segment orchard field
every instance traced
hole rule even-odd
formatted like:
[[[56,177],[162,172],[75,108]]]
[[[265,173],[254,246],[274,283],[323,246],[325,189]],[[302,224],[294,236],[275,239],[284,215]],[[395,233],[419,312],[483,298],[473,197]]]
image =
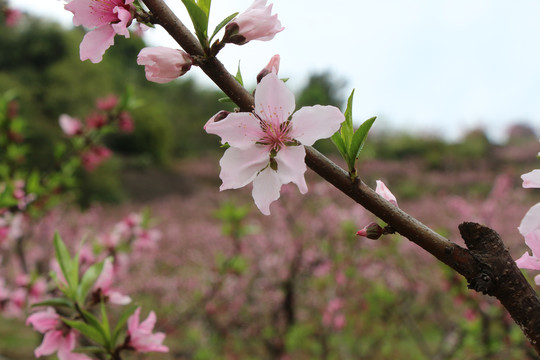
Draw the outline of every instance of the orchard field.
[[[387,234],[375,240],[355,234],[372,221],[383,227],[383,222],[308,169],[306,176],[309,191],[303,196],[292,183],[282,186],[280,199],[271,206],[272,216],[263,216],[253,203],[250,187],[220,192],[219,138],[205,134],[202,125],[222,108],[222,93],[200,87],[188,77],[162,86],[146,82],[143,69],[131,61],[144,46],[143,40],[118,38],[103,63],[95,65],[79,61],[78,46],[83,33],[25,15],[16,26],[1,26],[0,38],[1,150],[2,199],[10,206],[0,206],[0,350],[1,360],[32,359],[44,336],[25,323],[33,303],[70,294],[61,288],[71,281],[64,271],[66,260],[52,261],[59,254],[56,232],[72,254],[79,253],[77,269],[83,273],[99,263],[100,271],[114,261],[114,283],[87,290],[91,305],[107,303],[110,323],[121,322],[125,296],[142,309],[141,320],[154,310],[157,320],[149,338],[163,332],[168,351],[152,353],[139,349],[129,324],[121,359],[284,359],[536,359],[535,351],[497,299],[468,290],[466,280],[400,234]],[[538,135],[529,125],[517,124],[509,129],[504,143],[493,143],[481,129],[473,129],[453,143],[434,135],[371,130],[356,169],[361,180],[374,188],[376,180],[383,180],[395,195],[400,208],[452,241],[463,245],[457,226],[464,221],[479,222],[499,232],[514,260],[528,250],[517,228],[528,209],[540,200],[540,193],[522,188],[521,175],[537,167]],[[328,73],[316,73],[296,96],[298,107],[317,104],[334,105],[344,110],[343,84]],[[314,145],[342,167],[347,166],[328,139]],[[90,330],[69,321],[62,324],[64,337],[68,325],[89,336],[80,346],[97,347]],[[119,359],[93,351],[97,359]],[[63,113],[74,117],[64,121],[58,119]],[[523,272],[531,282],[533,273]],[[25,182],[12,181],[21,175]],[[49,273],[57,273],[54,283]]]

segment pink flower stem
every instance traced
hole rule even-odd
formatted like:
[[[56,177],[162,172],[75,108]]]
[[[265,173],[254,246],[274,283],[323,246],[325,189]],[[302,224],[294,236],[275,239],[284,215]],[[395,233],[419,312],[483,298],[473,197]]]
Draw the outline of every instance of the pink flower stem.
[[[468,223],[462,224],[462,234],[469,249],[461,247],[438,234],[399,208],[383,198],[359,179],[351,180],[350,175],[312,147],[306,147],[306,165],[352,199],[383,220],[399,233],[421,247],[466,278],[473,289],[497,297],[506,308],[528,338],[536,352],[540,355],[540,317],[536,315],[540,313],[540,300],[536,293],[523,276],[508,253],[501,239],[493,230],[476,224]],[[149,8],[157,24],[163,26],[185,51],[193,57],[198,59],[197,65],[212,79],[217,86],[239,106],[241,111],[251,111],[254,107],[252,95],[242,87],[215,57],[207,57],[198,41],[162,0],[144,0],[145,5]],[[491,246],[486,246],[480,234],[490,234]]]

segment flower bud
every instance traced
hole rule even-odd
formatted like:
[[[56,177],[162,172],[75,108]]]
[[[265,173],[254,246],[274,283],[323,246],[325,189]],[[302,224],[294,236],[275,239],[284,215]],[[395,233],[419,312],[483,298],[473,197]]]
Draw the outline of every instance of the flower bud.
[[[158,83],[167,83],[185,74],[191,67],[193,62],[189,54],[183,51],[165,47],[157,46],[159,47],[148,47],[141,50],[136,61],[140,65],[145,65],[146,78],[150,81]]]
[[[272,8],[272,4],[266,6],[266,0],[255,0],[251,6],[226,26],[223,41],[225,43],[233,43],[238,45],[242,45],[252,40],[258,40],[267,41],[272,39],[276,34],[284,29],[277,17],[277,14],[271,15]]]
[[[376,240],[380,238],[384,233],[384,229],[380,227],[377,223],[372,222],[368,225],[362,229],[357,232],[356,234],[360,236],[366,237],[370,239]]]
[[[261,70],[257,76],[257,85],[262,79],[262,78],[272,72],[276,74],[278,73],[279,69],[280,59],[280,55],[276,53],[271,59],[269,63]]]
[[[71,136],[80,135],[82,132],[83,128],[81,123],[78,119],[70,117],[69,115],[63,114],[62,114],[59,119],[59,124],[61,128],[66,135]]]

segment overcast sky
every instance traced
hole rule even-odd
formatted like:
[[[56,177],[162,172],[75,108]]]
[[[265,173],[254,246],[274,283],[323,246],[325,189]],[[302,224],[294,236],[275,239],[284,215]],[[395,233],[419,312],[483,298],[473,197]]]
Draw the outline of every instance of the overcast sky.
[[[343,97],[355,88],[354,116],[356,122],[378,115],[375,127],[378,131],[408,129],[415,132],[434,133],[453,139],[472,128],[483,127],[494,139],[499,139],[511,123],[526,121],[540,132],[540,2],[536,0],[377,0],[270,0],[285,29],[269,42],[254,41],[243,46],[229,45],[218,55],[232,73],[240,60],[244,79],[253,78],[275,53],[281,54],[280,77],[290,77],[288,84],[295,91],[302,86],[311,72],[328,70],[337,77],[347,81]],[[59,0],[9,0],[11,5],[30,13],[55,18],[68,27],[71,23],[71,14],[63,9],[63,2]],[[228,14],[247,9],[253,0],[213,0],[211,15],[211,29]],[[145,36],[150,44],[174,47],[174,43],[162,29],[149,31]],[[210,84],[199,70],[188,72],[202,83]],[[179,6],[177,15],[191,26],[187,16]],[[175,0],[168,3],[181,5],[181,0]]]

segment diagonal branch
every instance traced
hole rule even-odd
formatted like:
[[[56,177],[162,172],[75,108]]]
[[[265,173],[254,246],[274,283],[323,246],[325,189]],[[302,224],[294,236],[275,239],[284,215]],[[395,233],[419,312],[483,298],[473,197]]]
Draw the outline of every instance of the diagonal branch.
[[[540,356],[540,318],[534,315],[540,314],[540,300],[534,290],[528,283],[505,248],[503,242],[495,231],[477,224],[467,223],[460,225],[460,231],[469,249],[463,248],[438,234],[411,216],[381,197],[372,189],[360,180],[352,181],[348,173],[311,147],[306,147],[306,165],[345,194],[384,221],[399,233],[424,249],[467,279],[470,288],[498,298],[521,328]],[[215,57],[206,57],[198,41],[162,0],[143,0],[156,22],[165,28],[184,50],[197,59],[197,63],[210,79],[244,111],[251,111],[253,107],[253,96],[245,90]]]

